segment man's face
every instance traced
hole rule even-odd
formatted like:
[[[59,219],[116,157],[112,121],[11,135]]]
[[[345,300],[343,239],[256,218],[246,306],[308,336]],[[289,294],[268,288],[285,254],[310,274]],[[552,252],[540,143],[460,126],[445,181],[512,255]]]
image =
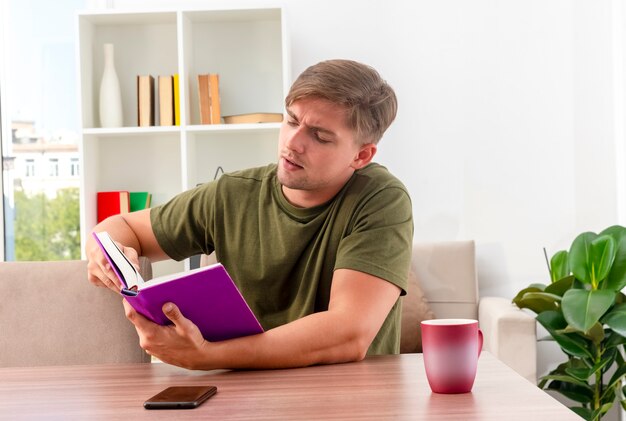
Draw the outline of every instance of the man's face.
[[[309,207],[321,204],[329,200],[343,187],[355,170],[364,166],[370,161],[377,148],[372,144],[360,146],[356,142],[353,131],[346,123],[346,109],[325,99],[317,98],[305,98],[292,103],[287,110],[287,116],[281,127],[279,138],[279,156],[277,176],[286,198],[296,206]]]

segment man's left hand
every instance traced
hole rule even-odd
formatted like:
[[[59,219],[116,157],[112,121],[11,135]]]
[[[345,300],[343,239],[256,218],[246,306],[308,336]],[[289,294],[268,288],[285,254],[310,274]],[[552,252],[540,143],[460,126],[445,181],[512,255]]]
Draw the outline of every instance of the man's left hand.
[[[203,349],[211,344],[203,338],[197,326],[183,316],[178,307],[172,303],[165,303],[162,308],[165,315],[172,321],[173,325],[161,326],[154,323],[137,312],[125,299],[123,303],[126,316],[134,325],[139,336],[140,345],[149,355],[153,356],[166,363],[190,369],[200,368],[200,360]]]

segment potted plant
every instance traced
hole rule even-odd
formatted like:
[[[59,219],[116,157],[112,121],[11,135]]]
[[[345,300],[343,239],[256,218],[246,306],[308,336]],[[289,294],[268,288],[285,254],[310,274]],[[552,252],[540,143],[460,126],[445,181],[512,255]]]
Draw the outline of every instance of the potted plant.
[[[599,420],[610,408],[617,399],[626,410],[626,387],[622,386],[626,373],[624,354],[626,341],[626,297],[621,291],[626,285],[626,228],[622,226],[611,226],[598,234],[591,232],[585,232],[576,237],[568,251],[564,250],[556,252],[548,262],[551,284],[533,284],[519,292],[513,301],[518,307],[530,309],[537,314],[536,319],[551,335],[547,339],[556,341],[567,357],[566,361],[540,379],[539,388],[556,391],[579,404],[570,408],[586,420]]]

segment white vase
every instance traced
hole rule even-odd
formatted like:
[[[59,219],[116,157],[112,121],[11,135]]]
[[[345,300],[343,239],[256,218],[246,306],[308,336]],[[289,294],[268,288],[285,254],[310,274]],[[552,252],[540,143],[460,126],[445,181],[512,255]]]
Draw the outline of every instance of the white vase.
[[[121,91],[118,78],[115,70],[114,59],[114,48],[113,44],[104,44],[104,69],[100,87],[99,107],[100,123],[102,128],[121,127],[123,126]]]

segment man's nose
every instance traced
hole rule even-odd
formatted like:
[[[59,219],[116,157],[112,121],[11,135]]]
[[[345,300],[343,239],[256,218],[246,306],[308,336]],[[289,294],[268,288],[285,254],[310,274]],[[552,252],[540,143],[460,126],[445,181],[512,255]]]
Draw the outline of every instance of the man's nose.
[[[306,132],[306,128],[302,126],[299,126],[287,134],[287,138],[285,144],[287,148],[296,152],[301,153],[304,151],[305,140]]]

